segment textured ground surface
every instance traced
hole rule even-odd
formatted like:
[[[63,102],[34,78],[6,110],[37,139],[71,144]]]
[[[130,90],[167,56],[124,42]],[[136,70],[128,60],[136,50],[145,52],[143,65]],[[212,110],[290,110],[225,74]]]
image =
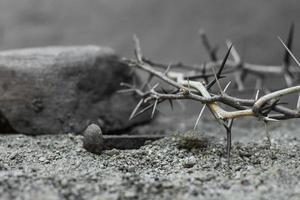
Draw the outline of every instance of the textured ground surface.
[[[176,135],[148,144],[137,150],[127,150],[123,151],[113,150],[106,151],[99,155],[94,155],[85,151],[82,147],[81,136],[69,135],[46,136],[0,135],[0,199],[90,199],[94,200],[107,199],[199,199],[203,198],[210,199],[300,199],[300,138],[297,124],[293,122],[286,122],[271,126],[272,142],[271,150],[266,144],[263,129],[254,122],[249,124],[240,124],[240,128],[234,128],[234,142],[232,154],[232,164],[230,170],[226,164],[224,142],[221,130],[208,120],[199,125],[205,130],[206,137],[202,137],[200,132]]]

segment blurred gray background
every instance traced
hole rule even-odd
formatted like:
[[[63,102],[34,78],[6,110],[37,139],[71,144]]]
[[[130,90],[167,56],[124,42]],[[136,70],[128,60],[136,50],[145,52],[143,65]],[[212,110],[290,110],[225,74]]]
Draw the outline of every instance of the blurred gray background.
[[[180,61],[190,64],[202,62],[208,59],[207,55],[203,48],[197,33],[199,28],[205,29],[214,44],[219,44],[224,49],[226,39],[231,39],[247,61],[266,64],[281,64],[283,48],[277,39],[277,35],[286,38],[289,26],[294,20],[296,27],[294,50],[295,54],[300,56],[300,37],[297,37],[300,32],[300,5],[299,0],[208,0],[117,0],[0,0],[0,50],[26,47],[56,45],[79,45],[92,44],[110,46],[123,56],[132,56],[132,36],[135,32],[140,38],[144,54],[148,57],[161,62]]]

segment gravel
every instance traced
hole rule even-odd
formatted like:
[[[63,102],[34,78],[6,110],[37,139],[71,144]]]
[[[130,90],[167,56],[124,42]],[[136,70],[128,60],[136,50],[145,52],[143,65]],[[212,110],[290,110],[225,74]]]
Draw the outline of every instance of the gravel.
[[[219,135],[218,128],[211,124],[210,131],[204,135],[203,132],[172,133],[167,137],[151,143],[135,150],[119,150],[115,149],[103,151],[100,155],[93,154],[82,148],[82,142],[83,136],[73,134],[44,136],[0,135],[0,199],[90,199],[94,200],[107,199],[115,200],[120,199],[220,199],[300,199],[300,138],[297,124],[285,122],[278,126],[273,126],[271,131],[272,137],[272,145],[269,149],[261,128],[256,126],[235,128],[231,163],[231,167],[227,167],[225,145],[226,141]],[[248,141],[246,138],[243,134],[248,134]],[[204,129],[209,123],[205,122]]]

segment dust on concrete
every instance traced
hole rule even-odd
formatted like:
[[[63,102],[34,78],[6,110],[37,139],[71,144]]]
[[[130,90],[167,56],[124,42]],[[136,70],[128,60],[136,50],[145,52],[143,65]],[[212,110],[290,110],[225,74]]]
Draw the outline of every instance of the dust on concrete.
[[[271,131],[272,135],[272,146],[269,148],[264,137],[262,130],[252,125],[234,129],[235,134],[230,169],[227,165],[224,139],[220,136],[215,127],[206,122],[204,127],[214,136],[208,136],[207,131],[182,133],[174,133],[163,139],[148,144],[136,150],[111,150],[105,151],[100,155],[89,153],[82,148],[82,136],[73,134],[45,136],[5,135],[0,135],[0,199],[90,199],[94,200],[107,199],[242,199],[300,199],[300,138],[297,129],[297,123],[283,123],[279,126],[273,126]],[[190,139],[194,141],[191,149],[189,143]],[[249,141],[245,140],[247,134]],[[202,132],[206,132],[205,137]]]

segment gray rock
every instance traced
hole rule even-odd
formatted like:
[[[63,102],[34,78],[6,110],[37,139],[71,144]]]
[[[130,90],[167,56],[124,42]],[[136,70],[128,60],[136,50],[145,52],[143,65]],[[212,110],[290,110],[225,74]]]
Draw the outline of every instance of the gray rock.
[[[83,147],[88,151],[92,153],[99,154],[102,152],[103,148],[103,137],[101,129],[98,125],[94,124],[90,124],[86,129],[83,134],[84,135],[83,142]]]
[[[92,122],[100,124],[104,133],[119,131],[148,120],[148,116],[142,116],[132,121],[128,121],[128,118],[137,101],[136,97],[126,94],[117,94],[114,92],[120,88],[120,82],[132,82],[132,79],[135,74],[131,75],[129,67],[118,58],[111,49],[94,46],[76,46],[72,47],[54,47],[36,48],[16,50],[0,52],[0,132],[15,132],[29,134],[53,134],[71,132],[77,133],[82,131],[86,126]]]

